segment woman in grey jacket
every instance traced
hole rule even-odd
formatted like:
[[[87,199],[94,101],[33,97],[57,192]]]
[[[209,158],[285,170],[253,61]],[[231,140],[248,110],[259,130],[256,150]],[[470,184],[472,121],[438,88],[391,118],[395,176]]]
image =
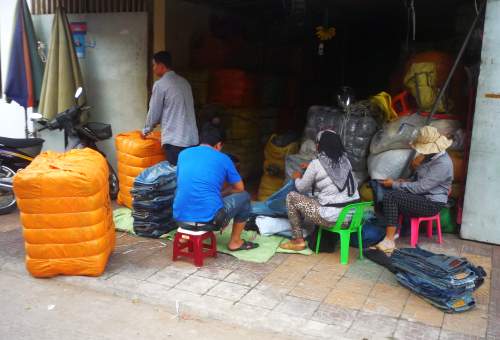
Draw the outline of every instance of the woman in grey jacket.
[[[381,182],[383,186],[393,190],[385,192],[383,200],[383,211],[387,225],[385,238],[374,247],[391,254],[395,247],[395,235],[400,214],[413,217],[424,217],[437,215],[446,204],[453,179],[453,163],[445,150],[451,145],[452,141],[441,135],[435,127],[425,126],[420,129],[415,142],[411,145],[419,154],[424,156],[422,163],[416,168],[414,176],[407,180],[397,180],[387,179]]]
[[[288,242],[282,244],[280,248],[297,251],[303,250],[306,246],[302,231],[304,221],[318,225],[328,226],[336,221],[340,212],[345,205],[359,201],[359,195],[356,182],[353,176],[351,165],[347,157],[339,135],[332,130],[326,130],[319,133],[317,139],[318,158],[314,159],[308,166],[302,178],[299,174],[295,176],[295,185],[298,192],[290,192],[286,200],[289,220],[292,228],[292,239]]]

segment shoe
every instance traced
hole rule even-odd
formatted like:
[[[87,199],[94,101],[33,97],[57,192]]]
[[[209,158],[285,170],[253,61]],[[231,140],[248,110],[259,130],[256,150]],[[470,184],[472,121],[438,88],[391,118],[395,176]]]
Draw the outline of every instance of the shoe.
[[[306,247],[306,242],[294,243],[290,241],[288,242],[287,242],[280,244],[279,248],[286,250],[299,251],[301,251],[305,249]]]

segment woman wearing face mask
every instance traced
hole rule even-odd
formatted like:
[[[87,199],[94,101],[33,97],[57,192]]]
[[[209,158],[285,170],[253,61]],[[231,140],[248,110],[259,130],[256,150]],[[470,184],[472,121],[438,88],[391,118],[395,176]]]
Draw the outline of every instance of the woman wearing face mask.
[[[306,245],[302,231],[305,223],[328,226],[335,222],[344,206],[359,201],[359,195],[356,181],[353,176],[352,168],[339,135],[332,130],[326,130],[319,133],[317,137],[317,145],[318,157],[309,164],[303,176],[298,173],[294,174],[295,180],[295,186],[298,192],[290,192],[286,200],[289,220],[292,228],[292,238],[289,242],[283,243],[280,247],[284,249],[297,251],[305,249]]]

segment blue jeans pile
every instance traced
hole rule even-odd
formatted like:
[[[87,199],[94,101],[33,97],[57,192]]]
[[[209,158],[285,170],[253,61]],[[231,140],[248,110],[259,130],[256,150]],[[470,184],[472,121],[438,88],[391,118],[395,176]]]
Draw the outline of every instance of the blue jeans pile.
[[[283,187],[277,191],[263,202],[257,202],[252,204],[250,215],[253,216],[284,217],[288,217],[288,211],[286,205],[286,198],[289,192],[296,190],[294,181],[290,179]]]
[[[396,276],[398,282],[426,300],[435,306],[446,312],[451,313],[467,311],[475,306],[475,302],[472,292],[478,288],[484,281],[486,274],[483,268],[475,266],[463,258],[441,254],[437,254],[418,248],[404,248],[402,249],[396,249],[393,253],[391,259],[392,264],[397,271]]]
[[[144,170],[134,181],[134,187],[130,190],[133,197],[133,210],[132,215],[134,219],[133,227],[136,234],[141,236],[157,238],[177,227],[173,220],[172,211],[172,206],[176,188],[176,168],[165,161]]]

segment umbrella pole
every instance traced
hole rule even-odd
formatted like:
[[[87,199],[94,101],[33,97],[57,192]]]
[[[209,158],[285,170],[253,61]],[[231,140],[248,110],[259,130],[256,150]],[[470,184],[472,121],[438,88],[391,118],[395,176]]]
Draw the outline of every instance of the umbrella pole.
[[[24,108],[25,124],[25,137],[28,138],[29,138],[30,132],[29,134],[28,121],[28,117],[27,108]]]

